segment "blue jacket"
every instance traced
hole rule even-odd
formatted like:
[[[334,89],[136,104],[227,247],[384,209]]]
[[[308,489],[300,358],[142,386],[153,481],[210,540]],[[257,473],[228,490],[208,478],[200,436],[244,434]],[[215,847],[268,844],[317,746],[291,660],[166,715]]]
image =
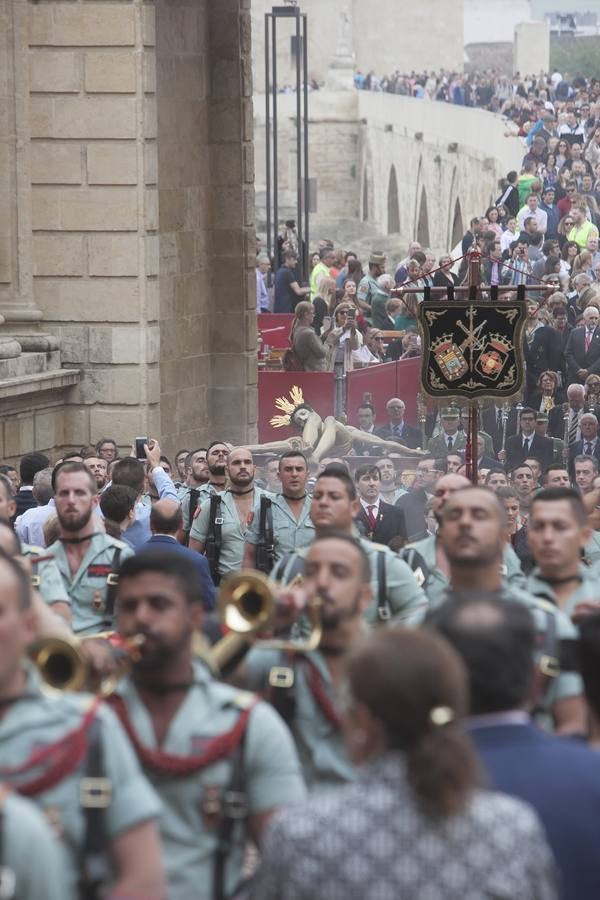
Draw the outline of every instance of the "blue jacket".
[[[154,535],[144,544],[137,549],[141,551],[158,547],[162,550],[170,550],[184,556],[192,562],[196,568],[199,577],[204,608],[208,611],[215,609],[216,591],[210,573],[208,561],[204,556],[180,544],[175,538],[168,535]]]
[[[598,900],[600,896],[600,754],[574,740],[548,735],[527,724],[495,724],[488,727],[466,728],[475,745],[493,787],[530,803],[536,811],[544,827],[561,875],[561,900]]]

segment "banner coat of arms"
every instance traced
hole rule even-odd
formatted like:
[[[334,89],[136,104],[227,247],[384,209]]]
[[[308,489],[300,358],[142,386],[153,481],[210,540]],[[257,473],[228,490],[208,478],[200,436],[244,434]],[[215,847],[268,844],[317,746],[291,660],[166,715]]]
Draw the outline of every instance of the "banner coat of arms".
[[[423,350],[421,376],[424,391],[431,397],[446,398],[452,395],[467,399],[490,397],[508,399],[519,393],[523,386],[524,370],[522,335],[526,314],[525,300],[516,299],[508,302],[500,301],[494,305],[487,301],[468,300],[448,302],[424,301],[420,304],[418,314],[423,333]]]

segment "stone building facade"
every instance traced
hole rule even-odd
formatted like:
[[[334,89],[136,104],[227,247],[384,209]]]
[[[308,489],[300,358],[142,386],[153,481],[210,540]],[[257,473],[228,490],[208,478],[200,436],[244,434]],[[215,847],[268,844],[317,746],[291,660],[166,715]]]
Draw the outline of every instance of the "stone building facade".
[[[12,458],[33,448],[53,451],[82,444],[110,433],[123,446],[139,433],[159,436],[169,453],[179,446],[196,446],[215,433],[236,441],[254,436],[256,408],[253,149],[250,0],[74,0],[0,0],[0,253],[0,426],[0,459]]]

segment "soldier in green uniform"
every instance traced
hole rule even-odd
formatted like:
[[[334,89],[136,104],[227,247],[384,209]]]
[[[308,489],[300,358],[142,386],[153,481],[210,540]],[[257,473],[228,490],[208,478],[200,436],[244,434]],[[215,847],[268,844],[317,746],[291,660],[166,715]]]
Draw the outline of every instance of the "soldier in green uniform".
[[[163,801],[164,809],[160,824],[168,876],[169,900],[223,900],[231,895],[240,880],[245,847],[249,837],[259,844],[265,825],[276,809],[302,799],[305,793],[299,763],[289,731],[276,713],[256,696],[213,680],[205,665],[192,657],[192,635],[201,626],[203,607],[195,587],[194,564],[179,555],[143,552],[125,561],[121,569],[117,601],[118,625],[121,635],[143,634],[146,638],[139,660],[133,664],[131,676],[122,682],[112,702],[131,739],[144,769]]]
[[[585,729],[581,679],[567,658],[561,666],[561,649],[566,650],[576,637],[576,631],[569,619],[556,607],[524,590],[503,582],[500,568],[507,524],[505,511],[498,497],[488,489],[473,486],[460,489],[447,498],[442,511],[438,535],[450,567],[450,586],[447,595],[474,596],[485,592],[524,603],[533,615],[539,638],[540,650],[539,656],[544,665],[546,680],[545,690],[539,704],[543,710],[550,713],[557,731],[583,733]]]
[[[239,571],[242,567],[245,537],[253,522],[261,518],[261,498],[264,492],[254,483],[255,467],[251,452],[247,448],[239,447],[232,450],[227,460],[226,469],[229,487],[214,500],[210,498],[202,503],[201,511],[192,523],[190,534],[190,549],[207,555],[214,581],[218,584],[221,578],[230,572]]]
[[[466,446],[466,432],[458,430],[460,415],[458,408],[454,407],[449,407],[441,410],[440,415],[441,427],[438,433],[431,437],[428,442],[427,447],[428,454],[436,458],[444,458],[449,453],[455,453],[464,450]]]
[[[596,570],[591,569],[582,562],[582,555],[590,538],[591,530],[588,525],[588,517],[580,495],[569,487],[549,487],[535,494],[531,506],[528,527],[528,541],[536,565],[527,580],[527,590],[535,596],[546,599],[572,618],[579,604],[600,604],[600,591]]]
[[[264,492],[269,501],[272,521],[273,549],[273,562],[277,563],[283,556],[308,545],[315,535],[314,526],[310,516],[311,499],[307,492],[307,485],[309,474],[306,459],[302,452],[294,450],[283,452],[279,459],[279,473],[281,484],[281,493]],[[245,545],[243,561],[244,568],[257,568],[257,547],[264,542],[265,535],[261,533],[261,518],[255,515],[245,535]]]
[[[0,701],[3,713],[0,722],[0,780],[18,794],[31,798],[50,820],[60,840],[67,883],[61,896],[66,900],[96,896],[102,887],[112,885],[111,897],[143,897],[147,900],[161,900],[165,897],[159,840],[155,822],[160,810],[158,799],[143,775],[114,713],[89,695],[63,694],[45,691],[32,667],[23,662],[24,653],[37,632],[36,617],[31,605],[31,588],[27,574],[14,560],[0,552],[0,581],[2,601],[2,627],[0,631]],[[33,867],[41,862],[32,856]]]
[[[376,280],[385,272],[386,264],[386,256],[380,252],[375,251],[371,253],[368,263],[368,273],[363,277],[358,286],[357,293],[357,300],[365,317],[370,321],[373,300],[377,297],[381,297],[383,293]]]
[[[48,822],[31,801],[9,792],[0,785],[0,898],[24,900],[64,900],[67,889],[67,880],[59,845]]]
[[[59,539],[47,549],[48,554],[52,555],[60,572],[68,597],[68,603],[54,603],[54,610],[71,621],[75,634],[92,634],[111,628],[118,568],[121,562],[133,553],[129,546],[105,534],[96,515],[98,500],[96,480],[83,463],[67,462],[56,469],[53,477],[56,507],[61,530]]]
[[[401,556],[416,574],[427,596],[430,608],[435,608],[445,602],[450,582],[450,564],[436,535],[430,536],[408,545],[401,552]],[[469,480],[464,476],[452,473],[440,477],[435,485],[432,504],[434,515],[439,523],[445,502],[456,491],[470,486]],[[503,582],[524,588],[526,581],[517,556],[510,544],[505,544],[500,570]]]
[[[397,624],[418,625],[424,617],[427,606],[427,599],[409,566],[387,547],[361,538],[360,543],[368,557],[370,565],[372,598],[364,613],[365,620],[372,625],[390,620]],[[311,515],[318,538],[332,530],[343,532],[351,536],[357,536],[353,520],[358,512],[359,503],[354,482],[340,468],[323,470],[317,478],[312,498]],[[298,575],[302,575],[308,548],[304,548],[283,558],[276,567],[273,574],[275,579],[288,583]]]
[[[186,459],[186,468],[189,472],[186,482],[181,485],[178,490],[178,497],[182,508],[183,530],[182,542],[186,543],[189,538],[189,533],[198,503],[198,499],[201,488],[207,484],[209,477],[208,466],[206,460],[207,448],[200,448],[191,452]]]
[[[258,691],[265,692],[291,729],[299,754],[307,786],[310,791],[333,787],[354,778],[354,768],[347,755],[343,742],[336,700],[343,676],[344,655],[364,632],[363,615],[371,600],[369,560],[360,541],[345,533],[333,531],[325,536],[316,538],[307,550],[301,590],[305,600],[317,598],[321,603],[321,624],[323,632],[318,649],[305,653],[261,649],[259,644],[248,653],[239,675],[247,685]]]

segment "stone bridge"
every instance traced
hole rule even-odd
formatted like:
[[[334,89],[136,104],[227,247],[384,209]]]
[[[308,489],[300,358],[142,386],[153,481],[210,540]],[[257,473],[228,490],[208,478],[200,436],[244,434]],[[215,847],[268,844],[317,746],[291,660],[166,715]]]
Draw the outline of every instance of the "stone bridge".
[[[337,236],[331,231],[339,220],[364,222],[382,236],[394,236],[387,242],[388,252],[404,253],[407,243],[414,238],[439,253],[457,245],[472,215],[481,214],[498,195],[498,181],[511,169],[519,170],[524,152],[520,139],[506,136],[507,125],[501,117],[481,110],[375,92],[335,92],[323,90],[309,94],[310,134],[310,170],[316,184],[317,208],[311,219],[311,234]],[[295,98],[292,94],[279,96],[279,175],[285,212],[286,188],[291,202],[295,173],[295,146],[293,134]],[[257,167],[257,219],[259,230],[264,221],[264,169],[264,99],[255,97],[255,140]]]

